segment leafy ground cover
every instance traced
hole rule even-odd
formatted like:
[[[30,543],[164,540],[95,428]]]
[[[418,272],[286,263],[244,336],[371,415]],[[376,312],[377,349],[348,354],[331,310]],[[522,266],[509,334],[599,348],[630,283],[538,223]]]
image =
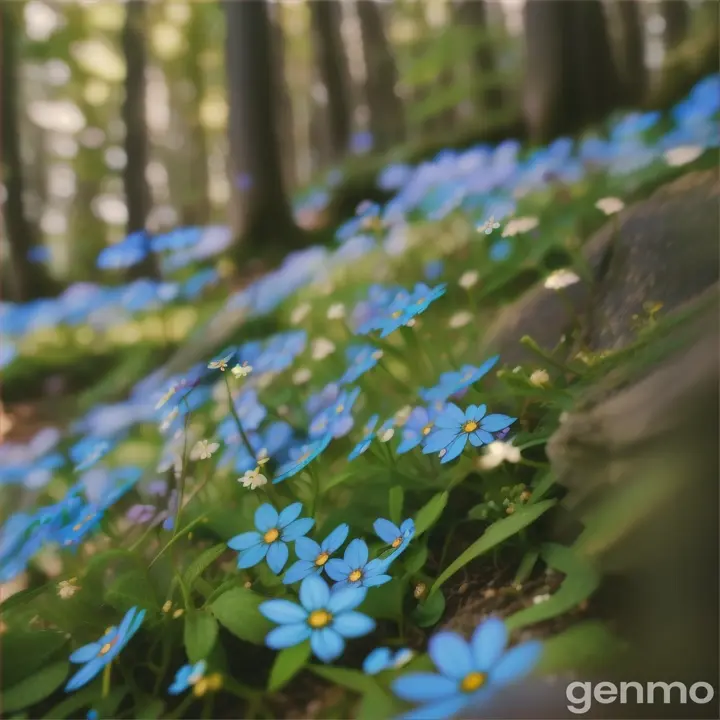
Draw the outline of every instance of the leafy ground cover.
[[[478,354],[484,329],[498,307],[539,279],[560,295],[587,272],[581,253],[583,240],[629,202],[680,173],[716,162],[719,78],[704,80],[669,116],[642,113],[617,120],[605,135],[561,141],[528,154],[516,142],[440,154],[431,164],[386,167],[381,184],[395,194],[384,207],[367,203],[337,231],[338,249],[318,247],[288,257],[281,267],[227,298],[218,314],[205,307],[215,326],[240,325],[237,336],[217,349],[198,332],[205,360],[171,377],[161,368],[142,378],[120,402],[96,394],[90,409],[59,429],[47,427],[26,443],[0,447],[4,523],[0,545],[0,581],[23,587],[0,605],[4,652],[18,658],[3,674],[4,712],[19,717],[397,717],[447,717],[479,707],[498,689],[530,673],[541,675],[604,666],[622,646],[587,604],[602,580],[580,549],[558,542],[546,529],[561,496],[543,447],[580,392],[616,365],[617,353],[583,351],[567,359],[524,341],[536,360],[509,368],[500,356]],[[4,309],[19,341],[38,328],[19,321],[54,309],[53,333],[83,332],[106,289],[95,290],[94,301]],[[130,324],[150,305],[165,314],[177,291],[146,285]],[[650,333],[662,331],[661,308],[649,307],[638,323],[640,351]],[[194,247],[199,234],[177,232],[173,252]],[[123,264],[138,255],[131,239],[120,252]]]

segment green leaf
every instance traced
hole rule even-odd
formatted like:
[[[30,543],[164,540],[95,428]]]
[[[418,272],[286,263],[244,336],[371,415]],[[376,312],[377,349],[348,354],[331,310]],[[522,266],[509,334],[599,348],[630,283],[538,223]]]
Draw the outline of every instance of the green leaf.
[[[529,502],[529,504],[534,504],[538,502],[543,498],[556,482],[555,474],[549,471],[544,474],[533,488]]]
[[[158,604],[146,573],[141,570],[132,570],[119,576],[110,586],[105,595],[105,602],[117,610],[124,612],[135,606],[150,610],[156,608]]]
[[[514,584],[522,584],[530,577],[540,555],[538,550],[533,549],[526,552],[516,573],[514,580]]]
[[[402,486],[396,485],[390,489],[389,496],[389,516],[391,521],[397,525],[400,525],[404,498],[404,492]]]
[[[333,683],[362,694],[369,692],[377,688],[377,684],[374,679],[366,675],[361,671],[342,668],[320,666],[311,664],[308,667],[313,673]]]
[[[4,713],[11,712],[35,705],[56,691],[66,680],[70,666],[66,659],[47,666],[35,674],[23,680],[4,691],[2,699]]]
[[[332,488],[337,486],[352,478],[356,473],[353,471],[346,471],[334,475],[322,484],[322,492],[323,494]]]
[[[42,594],[47,590],[47,586],[39,586],[39,587],[20,591],[10,596],[0,604],[0,612],[4,613],[19,606],[24,605]]]
[[[146,703],[139,706],[135,713],[136,720],[156,720],[161,717],[165,709],[165,703],[163,700],[155,698],[149,698]]]
[[[126,687],[122,686],[113,687],[107,698],[98,701],[98,686],[94,683],[73,693],[55,706],[43,716],[43,720],[63,720],[69,717],[77,717],[82,714],[77,711],[92,705],[97,710],[101,717],[113,717],[118,707],[128,691]]]
[[[200,610],[191,610],[185,614],[184,633],[184,642],[189,662],[194,663],[207,659],[216,642],[219,628],[215,618],[207,612]]]
[[[427,560],[428,554],[428,550],[426,546],[422,545],[406,554],[404,562],[405,574],[407,576],[411,576],[420,571],[424,566]]]
[[[446,581],[467,564],[482,554],[495,547],[519,532],[537,519],[555,505],[556,500],[547,500],[533,505],[529,504],[519,509],[513,514],[494,523],[487,528],[481,537],[462,553],[437,579],[430,590],[430,594],[434,594]]]
[[[307,663],[310,657],[310,643],[306,641],[298,645],[282,650],[277,656],[271,670],[268,685],[268,691],[273,692],[279,690],[287,684]]]
[[[626,649],[627,645],[609,631],[601,621],[589,621],[572,627],[562,633],[544,641],[542,656],[534,671],[542,675],[569,671],[590,673],[606,670],[609,664]]]
[[[385,691],[379,687],[368,689],[364,694],[356,715],[357,720],[378,720],[382,718],[389,718],[395,716],[395,703],[392,697]]]
[[[191,590],[195,582],[210,565],[221,556],[224,552],[228,550],[227,544],[221,543],[205,550],[192,561],[186,569],[183,576],[183,580],[185,587]]]
[[[395,579],[383,585],[373,589],[367,595],[360,607],[360,611],[375,619],[379,619],[398,620],[402,613],[403,584],[399,580]]]
[[[246,588],[234,588],[217,597],[210,606],[210,610],[219,622],[233,634],[243,640],[256,644],[262,644],[268,632],[273,628],[273,624],[260,614],[258,607],[266,599]]]
[[[49,659],[61,650],[69,640],[64,633],[53,631],[43,631],[9,630],[2,637],[2,655],[6,658],[12,658],[12,662],[3,662],[0,686],[4,688],[17,684],[48,663]]]
[[[600,575],[590,562],[571,548],[555,544],[545,544],[541,549],[541,555],[549,567],[559,571],[566,575],[559,589],[547,600],[537,605],[523,609],[507,618],[506,623],[508,629],[513,630],[559,616],[574,608],[591,595],[600,584]]]
[[[415,537],[418,537],[432,526],[435,521],[440,517],[446,505],[449,496],[447,490],[433,496],[418,512],[415,518]]]
[[[423,628],[435,625],[441,618],[445,610],[446,602],[442,592],[436,592],[428,597],[425,601],[418,606],[413,613],[413,620],[418,626]]]

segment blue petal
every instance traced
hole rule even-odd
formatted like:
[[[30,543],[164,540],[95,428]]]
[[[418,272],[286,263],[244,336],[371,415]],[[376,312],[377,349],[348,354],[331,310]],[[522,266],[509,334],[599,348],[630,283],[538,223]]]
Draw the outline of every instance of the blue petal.
[[[334,619],[331,627],[344,637],[349,638],[354,638],[361,637],[368,634],[374,630],[376,625],[375,621],[371,618],[359,612],[350,611],[339,614]]]
[[[268,647],[272,649],[278,650],[297,645],[307,639],[311,635],[311,630],[307,622],[292,624],[282,625],[272,630],[266,637],[265,642]]]
[[[368,577],[364,577],[362,581],[362,585],[367,588],[380,586],[392,580],[392,576],[385,574],[375,575]]]
[[[349,610],[352,610],[362,603],[366,596],[367,592],[363,587],[346,587],[334,590],[330,593],[330,597],[327,603],[327,609],[331,614],[336,615]]]
[[[333,530],[324,540],[321,545],[322,550],[328,553],[334,552],[346,541],[349,531],[349,525],[343,523]]]
[[[78,671],[69,681],[65,687],[65,692],[70,692],[76,690],[90,682],[95,676],[99,674],[106,664],[104,655],[89,662]]]
[[[318,576],[310,576],[303,580],[299,592],[299,597],[301,605],[309,612],[320,609],[325,609],[329,601],[331,593],[327,583]]]
[[[262,535],[255,531],[250,531],[235,536],[228,541],[228,547],[234,550],[239,551],[246,550],[262,542]]]
[[[282,599],[274,599],[261,603],[258,609],[263,616],[272,621],[279,624],[292,624],[304,622],[307,618],[307,611],[299,605],[288,600]]]
[[[310,518],[302,518],[292,522],[287,526],[284,529],[282,533],[282,539],[286,541],[293,541],[306,534],[314,525],[314,520]]]
[[[350,542],[345,551],[344,556],[345,561],[353,570],[364,567],[368,560],[369,552],[367,545],[364,540],[357,538]]]
[[[326,627],[320,630],[313,631],[311,635],[311,648],[316,657],[322,661],[327,663],[332,661],[340,656],[344,649],[344,641],[341,635],[331,628]]]
[[[480,624],[473,633],[470,643],[474,661],[475,670],[487,673],[493,668],[500,659],[505,650],[508,635],[505,623],[497,617],[491,617]]]
[[[277,512],[270,504],[266,503],[257,508],[254,517],[255,526],[259,532],[264,533],[273,528],[277,527],[279,517]]]
[[[390,544],[398,537],[401,535],[400,529],[395,524],[384,518],[379,518],[374,522],[373,527],[375,532],[385,543]]]
[[[288,569],[283,578],[283,583],[287,585],[296,583],[313,573],[318,572],[321,568],[317,568],[313,562],[305,560],[298,560]]]
[[[86,645],[74,651],[69,657],[70,662],[77,663],[86,663],[98,656],[103,644],[99,642],[95,642]]]
[[[238,557],[237,568],[243,569],[255,566],[264,559],[267,554],[269,547],[266,543],[262,543],[240,553]]]
[[[279,514],[278,521],[278,526],[281,528],[285,528],[292,522],[297,519],[302,511],[302,503],[298,502],[292,504],[287,507]]]
[[[481,420],[485,415],[487,411],[487,407],[484,403],[479,406],[472,406],[472,412],[470,412],[470,408],[468,408],[468,419],[477,422]]]
[[[297,556],[302,560],[313,562],[322,551],[321,547],[318,543],[311,539],[303,536],[297,539],[294,549]]]
[[[458,683],[454,680],[435,673],[419,672],[404,675],[396,679],[392,684],[392,690],[401,699],[412,702],[424,702],[445,699],[456,694],[458,690]]]
[[[487,416],[481,421],[480,426],[482,429],[488,432],[496,432],[505,429],[516,421],[516,418],[501,414],[492,414]]]
[[[343,560],[334,558],[328,561],[325,567],[326,574],[333,580],[338,582],[346,579],[353,569]]]
[[[490,682],[496,685],[502,686],[513,683],[529,673],[537,663],[542,653],[542,644],[536,640],[520,644],[508,651],[491,671],[489,678]]]
[[[459,694],[441,701],[419,707],[401,716],[400,720],[447,720],[457,715],[462,709],[468,705],[469,696],[463,694]]]
[[[428,436],[423,446],[423,454],[433,454],[438,452],[452,443],[456,439],[461,436],[456,431],[446,430],[437,430]]]
[[[436,634],[429,640],[428,653],[436,667],[442,674],[459,681],[475,669],[473,659],[469,645],[460,635],[454,632],[443,631]]]
[[[463,433],[450,443],[450,445],[446,448],[447,452],[441,459],[442,464],[449,462],[460,455],[464,449],[467,443],[467,434]]]
[[[444,411],[439,414],[435,421],[435,426],[444,429],[454,429],[456,432],[465,421],[465,413],[456,405],[452,403],[448,403]]]
[[[362,666],[363,670],[366,674],[373,675],[378,673],[390,667],[392,660],[391,651],[385,647],[379,647],[372,651],[365,659]]]
[[[280,573],[288,560],[289,552],[287,545],[281,541],[276,541],[270,545],[267,555],[267,563],[270,569],[276,574]]]

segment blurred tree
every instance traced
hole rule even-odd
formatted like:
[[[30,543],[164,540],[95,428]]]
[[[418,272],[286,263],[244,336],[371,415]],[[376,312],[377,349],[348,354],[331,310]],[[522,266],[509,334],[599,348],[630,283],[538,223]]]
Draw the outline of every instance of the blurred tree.
[[[632,106],[639,106],[643,101],[647,87],[647,72],[645,62],[644,21],[642,15],[641,3],[637,0],[620,0],[616,3],[620,21],[620,41],[619,46],[620,64],[622,75],[624,101]]]
[[[3,2],[0,6],[0,40],[2,47],[0,85],[0,101],[2,105],[1,132],[0,140],[2,151],[3,181],[6,191],[3,213],[10,255],[9,285],[14,301],[25,301],[41,297],[56,295],[61,286],[50,276],[43,262],[32,262],[30,254],[40,247],[38,229],[27,217],[25,203],[25,185],[23,173],[23,160],[21,155],[19,79],[19,43],[22,37],[18,12],[23,9],[20,4],[14,6]]]
[[[148,159],[148,134],[146,118],[146,74],[147,56],[145,40],[145,31],[147,24],[144,0],[129,0],[126,4],[126,15],[122,33],[122,48],[126,64],[125,85],[125,95],[121,112],[125,127],[125,147],[126,161],[123,170],[123,180],[128,217],[126,229],[128,233],[143,232],[148,252],[143,260],[127,270],[130,278],[144,277],[159,278],[160,274],[155,254],[150,251],[150,236],[145,227],[151,204],[151,196],[146,174]]]
[[[231,202],[231,224],[236,237],[235,258],[239,264],[271,247],[278,249],[296,246],[302,243],[302,233],[295,223],[284,186],[278,136],[277,107],[273,81],[274,77],[270,21],[267,1],[248,2],[224,1],[227,19],[226,54],[229,109],[230,178],[233,195]]]
[[[661,6],[661,10],[665,23],[664,39],[667,50],[671,50],[678,46],[686,37],[690,26],[690,7],[686,0],[663,0]]]
[[[537,142],[544,142],[561,135],[575,132],[587,125],[601,120],[621,102],[622,89],[619,76],[613,59],[602,0],[527,0],[524,9],[526,56],[526,72],[523,104],[526,123],[532,139]]]
[[[473,55],[472,62],[472,71],[474,75],[491,80],[482,90],[478,99],[478,103],[481,109],[487,111],[497,111],[502,107],[503,101],[502,87],[492,82],[497,70],[493,49],[490,42],[480,42]],[[461,0],[454,3],[453,9],[454,23],[460,26],[471,26],[480,34],[488,36],[487,7],[485,0]]]
[[[342,8],[341,3],[324,0],[311,0],[309,4],[318,65],[321,77],[326,88],[330,146],[333,161],[339,161],[348,151],[352,125],[352,112],[350,90],[350,74],[341,34]]]
[[[405,129],[404,107],[402,102],[396,93],[398,74],[394,57],[385,30],[381,8],[376,0],[357,0],[356,7],[361,30],[366,70],[366,97],[370,114],[370,131],[373,137],[373,148],[382,151],[404,139]]]

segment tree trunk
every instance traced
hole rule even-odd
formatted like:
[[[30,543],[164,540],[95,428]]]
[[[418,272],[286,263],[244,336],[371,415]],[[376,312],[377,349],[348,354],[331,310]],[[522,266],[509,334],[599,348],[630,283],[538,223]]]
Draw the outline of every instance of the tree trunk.
[[[233,193],[231,204],[231,224],[236,237],[235,258],[240,265],[250,256],[268,248],[269,244],[283,248],[301,245],[302,235],[293,218],[283,182],[278,135],[277,111],[273,82],[270,20],[266,1],[225,0],[227,19],[226,54],[229,101],[229,133],[231,182]]]
[[[347,152],[349,146],[352,124],[350,90],[350,74],[341,34],[342,8],[338,2],[326,0],[310,0],[311,23],[320,74],[327,92],[327,108],[328,112],[331,150],[334,162],[342,159]]]
[[[27,216],[25,207],[23,165],[20,149],[20,120],[18,77],[18,43],[21,37],[20,24],[15,14],[16,9],[3,3],[0,7],[0,40],[2,44],[0,87],[0,99],[2,106],[0,145],[2,156],[3,180],[7,193],[3,210],[10,254],[10,290],[15,301],[25,301],[41,297],[56,295],[61,287],[49,274],[43,263],[32,262],[29,255],[38,244],[38,230]]]
[[[464,0],[455,6],[454,15],[454,23],[461,26],[467,25],[472,27],[480,34],[488,37],[487,6],[485,0]],[[485,41],[475,50],[472,60],[472,69],[473,75],[482,79],[490,78],[492,83],[497,70],[493,49],[489,42]],[[498,112],[503,104],[503,97],[502,88],[495,84],[490,84],[480,92],[478,100],[481,110]]]
[[[604,11],[601,0],[527,0],[524,11],[527,66],[524,99],[524,111],[527,127],[534,142],[545,142],[562,134],[571,134],[602,119],[617,106],[621,99],[621,87],[619,77],[613,60]]]
[[[621,24],[620,52],[624,101],[631,106],[636,107],[642,105],[647,87],[647,74],[645,64],[644,26],[640,4],[637,0],[620,0],[617,4]]]
[[[144,33],[146,25],[145,0],[130,0],[126,5],[126,18],[122,33],[122,48],[126,64],[125,95],[121,113],[125,126],[125,142],[126,162],[123,172],[123,179],[128,216],[127,233],[141,232],[145,235],[146,255],[142,261],[128,269],[127,275],[131,278],[145,277],[160,278],[159,271],[155,256],[150,249],[150,237],[146,230],[146,223],[151,204],[150,190],[146,176],[148,160],[148,138],[146,118],[146,50]]]
[[[690,25],[690,8],[687,0],[663,0],[661,7],[661,11],[665,21],[664,41],[668,51],[672,50],[678,46],[687,36]]]
[[[373,138],[373,146],[375,150],[383,151],[394,144],[402,141],[405,133],[405,123],[403,103],[396,93],[398,74],[394,57],[384,29],[382,14],[376,0],[357,0],[356,7],[361,30],[366,68],[366,97],[370,114],[370,128]]]

